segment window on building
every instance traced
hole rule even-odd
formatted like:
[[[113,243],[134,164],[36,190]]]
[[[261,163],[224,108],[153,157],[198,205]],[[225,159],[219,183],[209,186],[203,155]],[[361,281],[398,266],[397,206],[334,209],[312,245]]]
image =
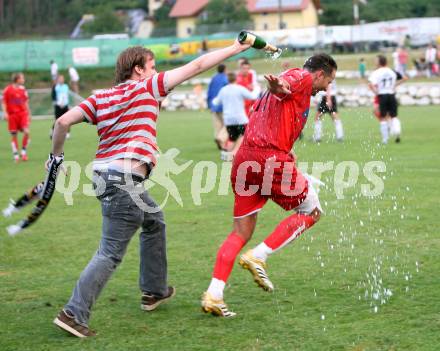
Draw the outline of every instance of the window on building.
[[[191,27],[187,27],[187,34],[191,35],[193,30],[192,29]]]
[[[268,30],[268,25],[269,24],[265,23],[263,25],[263,30]]]

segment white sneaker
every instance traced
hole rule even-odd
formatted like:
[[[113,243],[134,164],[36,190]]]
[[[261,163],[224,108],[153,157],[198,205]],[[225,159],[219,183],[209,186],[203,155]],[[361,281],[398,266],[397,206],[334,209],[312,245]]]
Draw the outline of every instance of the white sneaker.
[[[15,208],[15,202],[11,199],[9,204],[7,208],[5,208],[2,212],[4,217],[8,217],[12,216],[13,213],[19,212],[19,210],[16,206]]]
[[[66,135],[66,139],[70,139],[70,133],[67,133]]]
[[[10,236],[14,236],[18,234],[22,229],[22,227],[18,225],[11,225],[6,228],[6,229],[9,235]]]

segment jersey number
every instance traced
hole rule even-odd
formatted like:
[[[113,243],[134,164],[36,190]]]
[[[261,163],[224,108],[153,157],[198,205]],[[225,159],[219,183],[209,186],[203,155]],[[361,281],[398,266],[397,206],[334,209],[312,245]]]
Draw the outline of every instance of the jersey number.
[[[393,78],[391,77],[387,77],[389,78],[385,78],[381,80],[381,85],[382,89],[391,88],[393,87]]]

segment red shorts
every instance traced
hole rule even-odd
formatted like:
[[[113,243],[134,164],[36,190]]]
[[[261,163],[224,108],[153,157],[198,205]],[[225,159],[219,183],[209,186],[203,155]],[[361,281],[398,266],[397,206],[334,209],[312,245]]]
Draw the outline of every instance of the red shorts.
[[[292,210],[301,204],[307,196],[308,188],[307,181],[301,173],[296,167],[292,156],[284,152],[266,149],[251,148],[242,146],[234,158],[231,174],[231,182],[235,196],[234,211],[234,217],[238,218],[246,216],[259,211],[265,204],[270,199],[281,207],[286,210]]]
[[[377,95],[375,95],[373,102],[373,112],[375,116],[376,116],[379,120],[381,116],[379,106],[379,96]]]
[[[9,132],[13,132],[22,131],[27,128],[29,127],[29,119],[28,115],[18,114],[9,114],[8,117],[8,128]]]

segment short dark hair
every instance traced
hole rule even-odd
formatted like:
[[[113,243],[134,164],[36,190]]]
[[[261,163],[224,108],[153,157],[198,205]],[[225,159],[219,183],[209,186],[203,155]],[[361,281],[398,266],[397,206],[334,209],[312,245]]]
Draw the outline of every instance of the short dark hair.
[[[230,72],[227,74],[228,82],[231,83],[232,83],[236,81],[236,74],[234,72]]]
[[[378,55],[377,57],[379,65],[382,66],[386,66],[387,64],[387,58],[383,55]]]
[[[224,72],[226,68],[227,67],[223,64],[219,64],[217,67],[217,72],[220,73],[224,73]]]
[[[337,65],[335,61],[330,55],[323,53],[319,53],[312,56],[306,60],[303,66],[303,68],[309,71],[310,72],[315,72],[319,70],[323,70],[324,71],[326,75],[331,75],[334,70],[337,70]]]
[[[11,77],[11,79],[13,83],[17,83],[18,79],[19,81],[20,76],[24,76],[25,75],[21,72],[15,72],[17,73],[13,73]]]
[[[147,61],[147,58],[154,58],[154,53],[150,50],[141,46],[134,46],[124,50],[124,51],[119,54],[116,64],[115,73],[115,80],[117,84],[124,82],[130,78],[132,74],[133,70],[136,66],[144,67]]]
[[[246,58],[242,58],[240,64],[240,66],[245,65],[250,65],[250,61]]]

